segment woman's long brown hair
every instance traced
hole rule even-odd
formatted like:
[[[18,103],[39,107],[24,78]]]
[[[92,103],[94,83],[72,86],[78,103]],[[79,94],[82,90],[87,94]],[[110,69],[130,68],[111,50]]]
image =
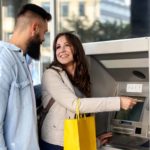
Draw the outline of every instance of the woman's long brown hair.
[[[81,42],[79,38],[75,35],[69,32],[62,32],[64,33],[59,33],[56,37],[53,44],[54,56],[54,60],[50,65],[49,67],[55,66],[59,66],[60,67],[64,70],[65,70],[67,74],[73,85],[77,87],[85,96],[90,97],[91,95],[91,90],[90,75],[89,75],[87,63],[84,50]],[[60,36],[65,36],[68,41],[73,47],[74,51],[73,55],[75,63],[76,63],[76,67],[74,77],[71,76],[67,71],[63,65],[59,63],[56,57],[56,44],[59,37],[62,37]]]

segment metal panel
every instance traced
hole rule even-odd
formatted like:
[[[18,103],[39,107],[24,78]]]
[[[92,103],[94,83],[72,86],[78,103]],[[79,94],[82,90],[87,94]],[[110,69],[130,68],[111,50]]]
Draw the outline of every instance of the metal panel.
[[[90,55],[105,54],[121,53],[134,52],[138,52],[147,51],[149,48],[148,41],[148,37],[143,37],[145,38],[135,38],[131,39],[117,40],[101,42],[85,43],[83,45],[86,51],[85,50],[86,55]]]

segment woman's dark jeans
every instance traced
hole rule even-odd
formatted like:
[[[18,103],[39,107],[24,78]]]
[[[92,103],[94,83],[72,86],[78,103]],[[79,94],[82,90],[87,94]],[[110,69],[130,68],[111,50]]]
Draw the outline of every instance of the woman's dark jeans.
[[[63,147],[56,145],[50,144],[42,140],[40,140],[40,150],[63,150]]]

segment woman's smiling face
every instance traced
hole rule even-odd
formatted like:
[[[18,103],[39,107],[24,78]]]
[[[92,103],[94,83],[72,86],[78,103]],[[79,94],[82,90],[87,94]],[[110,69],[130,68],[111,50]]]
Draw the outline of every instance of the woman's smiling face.
[[[56,57],[59,63],[67,67],[67,66],[74,65],[73,51],[74,51],[72,44],[68,42],[68,41],[64,35],[62,36],[60,36],[57,41],[56,44]]]

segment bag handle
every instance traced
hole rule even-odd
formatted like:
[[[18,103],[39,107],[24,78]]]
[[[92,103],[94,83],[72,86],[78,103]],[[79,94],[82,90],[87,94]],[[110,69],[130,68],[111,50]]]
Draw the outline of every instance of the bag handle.
[[[80,98],[78,98],[76,102],[76,117],[79,121],[79,118],[86,118],[86,114],[84,112],[83,116],[82,114],[80,115],[79,107],[80,105]]]
[[[55,102],[53,98],[51,98],[46,106],[43,110],[43,112],[47,113],[53,104]]]
[[[76,116],[78,120],[80,117],[79,109],[80,103],[80,99],[78,97],[76,104]]]

